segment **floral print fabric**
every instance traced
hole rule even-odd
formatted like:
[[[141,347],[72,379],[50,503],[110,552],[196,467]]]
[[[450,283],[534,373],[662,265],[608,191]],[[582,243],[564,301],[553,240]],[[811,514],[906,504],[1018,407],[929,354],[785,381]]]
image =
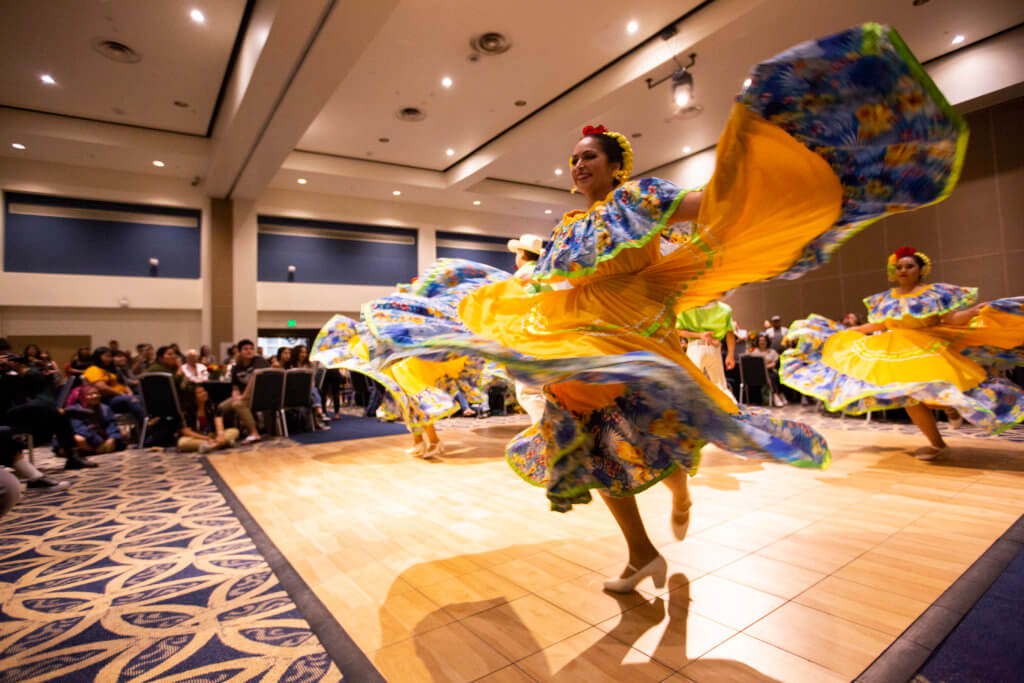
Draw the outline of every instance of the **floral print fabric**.
[[[894,29],[876,24],[866,24],[820,39],[806,42],[758,65],[751,73],[751,83],[736,99],[797,139],[828,162],[843,186],[842,213],[834,228],[807,245],[798,263],[779,278],[792,279],[825,263],[841,244],[881,216],[930,204],[948,196],[958,177],[968,136],[967,125],[937,89]]]
[[[904,318],[924,318],[943,315],[974,303],[977,298],[977,288],[960,286],[943,283],[935,283],[927,286],[920,294],[912,296],[899,296],[891,289],[865,298],[864,302],[869,311],[868,320],[873,323],[880,323],[886,320],[900,320]]]

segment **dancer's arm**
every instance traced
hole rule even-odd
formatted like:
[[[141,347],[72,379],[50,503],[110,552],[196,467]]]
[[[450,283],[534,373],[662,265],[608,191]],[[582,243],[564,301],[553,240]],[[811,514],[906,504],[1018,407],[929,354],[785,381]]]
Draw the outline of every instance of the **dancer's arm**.
[[[880,323],[867,323],[865,324],[849,328],[849,330],[859,332],[863,334],[870,334],[874,332],[886,330],[884,324]]]
[[[944,315],[940,318],[940,323],[946,325],[959,326],[968,324],[988,303],[980,303],[969,308],[958,311],[951,312]]]
[[[701,190],[688,192],[681,201],[672,215],[667,222],[671,223],[693,221],[697,219],[701,202],[704,192]]]
[[[735,355],[736,334],[729,330],[726,335],[727,354],[725,358],[725,366],[727,370],[732,370],[736,366]]]

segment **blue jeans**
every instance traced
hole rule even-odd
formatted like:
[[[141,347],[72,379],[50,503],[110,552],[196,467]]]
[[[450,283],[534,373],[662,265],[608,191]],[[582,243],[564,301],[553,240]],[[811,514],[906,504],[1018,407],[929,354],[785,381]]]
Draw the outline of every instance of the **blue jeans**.
[[[108,404],[113,412],[118,413],[128,413],[135,416],[141,425],[145,423],[146,418],[144,409],[140,399],[133,394],[122,394],[108,398]]]

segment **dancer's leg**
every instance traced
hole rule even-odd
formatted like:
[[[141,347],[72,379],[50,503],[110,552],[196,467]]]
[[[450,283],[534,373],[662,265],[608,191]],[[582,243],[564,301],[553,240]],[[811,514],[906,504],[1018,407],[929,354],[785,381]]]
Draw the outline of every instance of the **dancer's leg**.
[[[690,509],[692,505],[688,487],[688,474],[684,469],[680,468],[661,481],[672,490],[673,496],[673,507],[670,518],[673,532],[677,539],[684,540],[690,520]]]
[[[432,446],[439,442],[439,438],[433,425],[434,424],[429,424],[424,427],[424,434],[426,435],[428,446]]]
[[[642,568],[653,560],[659,553],[648,537],[634,497],[615,497],[608,495],[601,491],[603,499],[619,527],[627,543],[629,553],[628,564],[635,568]],[[634,572],[627,566],[621,574],[622,579]]]
[[[932,446],[938,449],[945,448],[947,445],[942,438],[937,426],[934,416],[929,408],[923,404],[917,404],[905,408],[912,421],[928,439]]]

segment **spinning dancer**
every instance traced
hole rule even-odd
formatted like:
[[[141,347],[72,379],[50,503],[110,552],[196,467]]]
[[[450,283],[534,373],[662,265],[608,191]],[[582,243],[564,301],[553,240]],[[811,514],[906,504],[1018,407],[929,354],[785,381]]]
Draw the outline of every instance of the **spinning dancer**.
[[[1024,391],[1002,377],[990,376],[979,363],[999,362],[1024,363],[1024,334],[1024,297],[997,300],[986,304],[976,304],[977,289],[941,283],[923,284],[932,267],[926,254],[906,246],[889,255],[887,272],[895,288],[865,298],[869,323],[846,329],[840,324],[815,314],[791,326],[789,337],[799,339],[799,345],[782,356],[781,381],[801,392],[824,401],[829,410],[842,410],[852,414],[903,407],[931,444],[914,452],[919,459],[930,460],[949,452],[929,406],[946,408],[954,426],[959,420],[956,410],[969,421],[997,434],[1024,419]]]
[[[627,138],[602,127],[587,127],[572,151],[570,166],[575,185],[587,200],[588,208],[563,215],[533,273],[533,283],[568,283],[570,288],[532,294],[513,278],[468,293],[459,306],[459,321],[474,334],[435,336],[425,315],[418,325],[396,330],[373,326],[380,339],[406,348],[405,354],[469,353],[500,362],[516,380],[544,386],[546,405],[540,421],[519,434],[507,448],[507,460],[524,480],[545,488],[552,508],[561,512],[591,500],[590,489],[599,489],[628,544],[629,556],[623,573],[605,582],[607,591],[628,592],[648,575],[661,586],[668,566],[647,535],[633,495],[663,480],[673,491],[672,527],[681,538],[690,512],[685,473],[695,470],[700,449],[709,441],[732,451],[813,467],[826,467],[830,457],[823,438],[803,424],[743,412],[684,355],[675,328],[675,311],[703,306],[744,283],[779,277],[793,278],[824,263],[842,242],[885,213],[908,210],[943,199],[953,188],[965,146],[966,129],[893,30],[870,24],[797,47],[756,67],[736,102],[718,145],[715,174],[703,192],[689,192],[659,178],[628,181],[634,161]],[[453,325],[436,329],[457,332]]]

